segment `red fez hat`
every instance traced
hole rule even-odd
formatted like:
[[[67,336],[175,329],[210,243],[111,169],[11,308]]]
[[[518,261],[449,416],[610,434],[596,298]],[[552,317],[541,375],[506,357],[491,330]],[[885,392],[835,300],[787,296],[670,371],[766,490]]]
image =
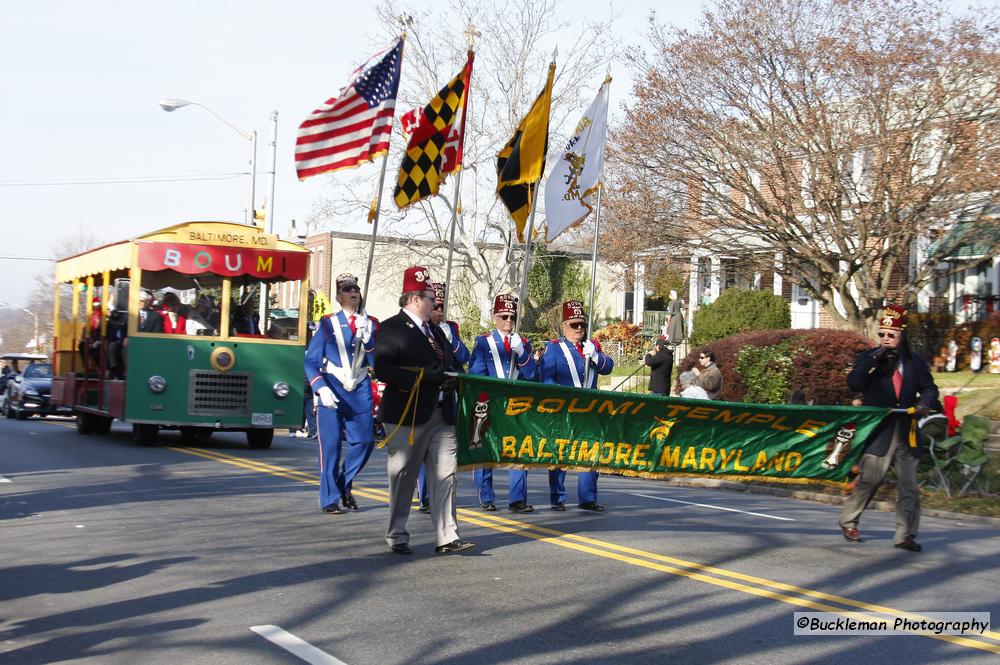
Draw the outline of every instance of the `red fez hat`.
[[[342,273],[336,277],[336,289],[338,292],[345,287],[350,286],[358,287],[358,280],[356,276],[348,273]]]
[[[898,305],[886,305],[882,311],[879,322],[879,328],[900,331],[904,330],[906,326],[905,320],[906,314],[906,310],[902,307]]]
[[[509,294],[500,294],[495,297],[493,309],[493,315],[504,314],[512,314],[516,316],[518,300],[517,296],[507,293]]]
[[[435,302],[443,303],[445,300],[446,292],[446,288],[444,283],[440,282],[432,282],[431,287],[434,292]]]
[[[432,290],[430,273],[426,267],[422,266],[411,266],[404,271],[402,292],[405,293],[415,291],[428,291]]]
[[[585,319],[583,304],[580,300],[570,300],[563,303],[562,308],[562,321],[564,322],[576,319]]]

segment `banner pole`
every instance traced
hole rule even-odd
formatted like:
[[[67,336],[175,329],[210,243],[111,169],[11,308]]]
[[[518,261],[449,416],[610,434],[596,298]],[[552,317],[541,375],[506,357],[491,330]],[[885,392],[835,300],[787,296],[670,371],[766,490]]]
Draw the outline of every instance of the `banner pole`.
[[[587,313],[588,315],[585,340],[589,341],[591,338],[594,315],[593,314],[596,286],[596,275],[598,252],[598,244],[601,214],[603,181],[598,189],[597,195],[595,225],[593,244],[592,250],[591,281]],[[592,364],[588,358],[585,370],[584,387],[589,387],[590,378],[592,369]]]
[[[460,187],[462,171],[460,168],[456,177],[455,190],[455,201],[452,218],[446,270],[445,285],[445,297],[442,314],[444,320],[447,320],[448,306],[452,289],[451,286],[451,277],[455,238],[458,216],[461,211],[461,194]]]

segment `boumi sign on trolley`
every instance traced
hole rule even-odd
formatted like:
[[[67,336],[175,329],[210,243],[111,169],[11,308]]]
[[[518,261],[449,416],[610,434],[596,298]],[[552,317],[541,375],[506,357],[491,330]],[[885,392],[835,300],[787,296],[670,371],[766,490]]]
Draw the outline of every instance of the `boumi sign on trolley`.
[[[458,427],[459,466],[530,467],[561,466],[579,470],[600,470],[627,476],[660,477],[671,475],[693,475],[740,479],[758,477],[787,482],[818,482],[838,485],[844,483],[851,466],[859,457],[864,442],[890,410],[861,407],[744,404],[581,389],[460,374]]]
[[[305,278],[308,254],[304,254],[242,246],[219,246],[156,242],[138,242],[139,266],[142,270],[157,271],[168,269],[187,274],[197,274],[208,272],[229,277],[243,275],[250,275],[260,278],[282,277],[288,279],[300,279]]]

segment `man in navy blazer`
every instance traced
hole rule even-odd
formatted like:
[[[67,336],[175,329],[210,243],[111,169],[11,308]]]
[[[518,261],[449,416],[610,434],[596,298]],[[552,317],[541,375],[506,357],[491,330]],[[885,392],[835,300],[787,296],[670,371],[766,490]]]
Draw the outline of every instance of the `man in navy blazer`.
[[[857,526],[861,514],[874,495],[890,466],[894,466],[897,482],[895,548],[918,552],[923,548],[916,541],[920,515],[920,505],[916,477],[918,461],[922,452],[915,419],[938,407],[938,391],[926,361],[910,350],[905,334],[905,308],[888,304],[883,310],[878,331],[879,345],[858,355],[847,379],[851,391],[862,393],[862,405],[898,409],[915,408],[916,414],[892,413],[884,420],[870,437],[859,462],[861,473],[854,489],[843,505],[839,518],[843,535],[849,542],[860,542],[861,536]]]
[[[440,327],[429,325],[435,300],[429,272],[424,266],[413,266],[404,271],[403,292],[399,300],[401,311],[381,324],[374,356],[374,370],[377,378],[386,384],[379,408],[380,419],[386,428],[387,467],[390,499],[390,519],[385,541],[394,553],[411,554],[406,526],[420,466],[425,463],[428,476],[430,503],[438,554],[451,554],[474,548],[474,544],[459,539],[455,503],[457,471],[457,440],[455,434],[455,379],[446,375],[459,369],[450,344]]]

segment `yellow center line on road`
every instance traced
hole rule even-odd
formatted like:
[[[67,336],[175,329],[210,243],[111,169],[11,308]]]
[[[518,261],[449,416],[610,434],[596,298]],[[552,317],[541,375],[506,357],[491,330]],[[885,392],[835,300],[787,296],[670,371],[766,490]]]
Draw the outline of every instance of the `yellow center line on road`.
[[[490,515],[464,508],[457,511],[464,522],[501,532],[518,535],[589,554],[797,606],[854,618],[870,618],[848,608],[882,613],[914,620],[929,619],[918,614],[856,600],[768,579],[663,555],[585,536],[568,533],[499,516]],[[213,451],[183,447],[167,447],[173,451],[198,456],[249,470],[287,478],[311,484],[319,484],[315,476],[301,471]],[[989,652],[1000,654],[1000,645],[963,636],[945,635],[914,631],[915,634]],[[388,493],[381,489],[355,487],[352,491],[368,498],[388,502]],[[1000,641],[1000,634],[986,631],[982,638]]]

